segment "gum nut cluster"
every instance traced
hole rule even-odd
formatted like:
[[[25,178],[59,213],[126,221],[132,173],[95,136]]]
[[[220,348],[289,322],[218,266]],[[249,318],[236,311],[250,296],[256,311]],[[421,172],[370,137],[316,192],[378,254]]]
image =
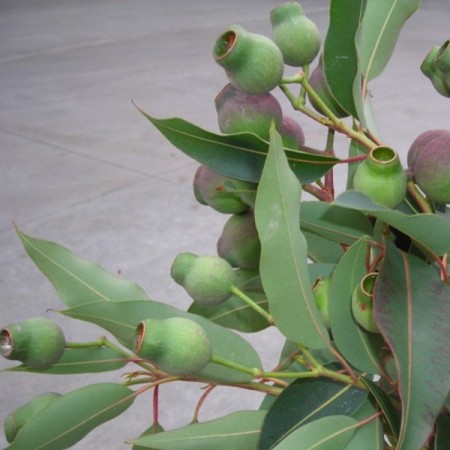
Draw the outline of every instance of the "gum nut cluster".
[[[180,317],[172,317],[165,319],[148,319],[140,322],[136,330],[134,351],[138,356],[153,363],[161,370],[170,374],[179,376],[196,374],[202,370],[211,360],[212,355],[210,342],[207,334],[199,324],[191,319]]]
[[[46,408],[61,396],[60,394],[51,392],[39,394],[27,403],[19,407],[13,412],[7,415],[4,421],[4,428],[6,440],[10,443],[13,442],[21,428],[29,421]]]
[[[303,67],[311,63],[317,55],[320,49],[321,40],[318,28],[304,13],[302,6],[296,2],[288,2],[279,6],[272,10],[270,16],[273,32],[273,39],[282,52],[284,62],[288,65],[296,67]]]
[[[194,177],[193,186],[194,196],[199,203],[209,206],[220,213],[229,214],[240,214],[245,212],[254,204],[256,192],[256,184],[227,177],[219,174],[207,166],[203,165],[198,167]]]
[[[231,295],[231,289],[235,284],[235,273],[233,268],[225,259],[211,255],[199,256],[189,252],[179,253],[172,264],[171,275],[175,282],[182,286],[195,302],[204,305],[217,305],[227,300]]]
[[[339,104],[335,98],[332,94],[327,84],[323,70],[322,58],[321,57],[318,66],[314,69],[310,75],[309,82],[311,86],[319,97],[335,116],[339,118],[343,118],[349,115]],[[324,115],[324,112],[310,95],[307,96],[311,104],[316,111]]]
[[[414,181],[427,196],[432,201],[439,204],[446,204],[450,203],[450,131],[437,129],[428,131],[423,133],[416,138],[409,149],[407,158],[409,167],[412,169]]]
[[[269,92],[277,86],[281,81],[283,74],[284,67],[283,56],[279,48],[272,40],[265,36],[246,31],[242,26],[235,24],[226,29],[218,38],[215,43],[213,50],[213,55],[216,62],[224,68],[230,82],[239,90],[246,93],[255,95]]]
[[[296,120],[288,116],[283,116],[283,117],[279,131],[282,138],[283,144],[286,147],[294,149],[301,149],[305,144],[305,136],[303,130]]]
[[[407,180],[406,173],[402,166],[397,153],[389,147],[380,146],[371,150],[365,161],[361,162],[355,172],[353,180],[353,188],[367,195],[375,202],[390,208],[394,208],[400,204],[405,197]]]
[[[28,319],[24,321],[6,326],[0,331],[1,351],[3,356],[8,359],[21,361],[26,366],[33,369],[45,369],[58,362],[65,350],[65,338],[63,332],[60,327],[49,319],[37,317]]]
[[[219,256],[227,261],[231,266],[246,269],[258,269],[261,251],[261,246],[256,226],[254,214],[254,210],[250,210],[245,213],[240,215],[232,215],[225,224],[217,243],[217,252]]]
[[[355,288],[352,294],[351,304],[353,316],[356,322],[367,331],[374,333],[379,333],[379,330],[374,318],[373,307],[374,309],[373,300],[373,291],[375,282],[378,274],[373,272],[366,275]]]

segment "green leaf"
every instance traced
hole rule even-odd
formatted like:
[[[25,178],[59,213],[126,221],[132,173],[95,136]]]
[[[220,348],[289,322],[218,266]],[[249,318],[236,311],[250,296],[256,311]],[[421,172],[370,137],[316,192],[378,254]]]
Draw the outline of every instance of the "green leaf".
[[[355,288],[366,273],[365,265],[367,246],[367,238],[363,237],[348,249],[337,265],[333,273],[330,287],[329,310],[331,328],[336,346],[347,361],[359,370],[374,374],[382,373],[381,360],[381,352],[384,342],[380,335],[373,334],[365,331],[355,322],[351,309],[351,297]]]
[[[441,281],[438,270],[418,258],[406,254],[395,248],[393,244],[387,241],[384,260],[374,289],[375,319],[391,350],[397,363],[399,390],[402,402],[402,423],[397,450],[409,450],[420,449],[432,430],[435,421],[445,401],[450,389],[450,348],[447,343],[450,332],[450,286]]]
[[[314,233],[334,242],[345,244],[352,244],[363,236],[373,234],[372,226],[367,218],[362,212],[354,210],[343,210],[324,202],[310,201],[301,203],[300,223],[301,231],[305,230]]]
[[[163,432],[164,430],[160,424],[158,423],[156,427],[156,432],[155,430],[155,426],[156,425],[152,424],[138,437],[141,438],[145,436],[154,435],[154,434]],[[139,445],[133,445],[132,450],[144,450],[148,449],[148,447],[144,447]],[[159,450],[154,448],[153,448],[150,450]]]
[[[334,203],[336,206],[363,211],[375,217],[411,237],[412,240],[428,251],[437,255],[442,255],[450,251],[450,221],[443,216],[436,214],[424,214],[408,215],[404,213],[387,208],[372,201],[365,194],[354,191],[347,191],[338,196]],[[432,234],[429,230],[433,230]]]
[[[226,135],[216,134],[202,129],[197,126],[179,118],[158,119],[140,111],[172,144],[184,153],[198,162],[207,166],[222,175],[257,183],[260,178],[268,151],[269,144],[254,134],[246,132]],[[285,150],[290,166],[295,174],[302,183],[310,183],[321,178],[339,159],[312,153],[287,149]]]
[[[54,401],[37,415],[26,423],[20,430],[12,444],[4,450],[57,450],[69,448],[79,441],[93,429],[123,413],[133,402],[136,395],[133,391],[122,385],[111,383],[102,383],[91,385],[69,392]]]
[[[66,348],[64,354],[58,362],[50,367],[45,369],[33,369],[23,365],[13,368],[8,369],[8,371],[27,372],[50,374],[69,374],[92,373],[103,372],[117,370],[123,367],[128,363],[128,359],[113,349],[97,347],[98,348]]]
[[[353,81],[357,74],[358,61],[355,43],[355,36],[363,16],[366,0],[331,0],[330,5],[330,20],[323,51],[325,77],[330,90],[337,101],[344,110],[354,117],[358,117],[353,96]]]
[[[272,129],[270,148],[256,197],[255,214],[256,224],[261,243],[260,272],[263,286],[269,302],[269,309],[280,332],[292,341],[300,342],[311,348],[324,348],[329,345],[328,333],[322,321],[311,291],[307,265],[307,253],[306,242],[299,227],[301,186],[289,167],[282,146],[281,136]]]
[[[357,421],[351,417],[339,415],[324,417],[309,423],[299,428],[289,435],[275,447],[274,450],[344,450],[351,439],[358,425]]]
[[[94,323],[110,332],[124,345],[132,350],[136,328],[140,321],[150,318],[157,319],[163,319],[171,317],[187,317],[199,323],[207,333],[211,343],[213,353],[227,359],[252,368],[261,368],[261,363],[258,355],[251,345],[237,334],[202,317],[182,311],[165,304],[149,300],[118,302],[111,303],[99,302],[80,306],[60,312],[70,317]],[[225,382],[244,382],[253,379],[250,375],[212,363],[198,374],[198,376]]]
[[[188,311],[206,318],[213,322],[225,327],[233,329],[242,332],[255,332],[266,328],[270,325],[266,319],[236,296],[234,294],[222,304],[215,306],[201,305],[197,302],[193,302]],[[262,287],[259,273],[253,270],[240,269],[235,271],[237,280],[235,285],[250,297],[256,303],[265,310],[268,308],[267,299]]]
[[[315,262],[320,263],[337,263],[342,256],[344,251],[341,245],[335,242],[330,241],[320,236],[310,232],[303,230],[302,233],[307,243],[307,252],[308,258]]]
[[[78,257],[68,249],[54,242],[33,238],[16,229],[18,235],[27,253],[42,273],[47,277],[54,287],[63,303],[70,307],[100,300],[105,301],[116,301],[140,299],[146,299],[147,295],[139,286],[132,282],[112,276],[96,263],[89,262]]]
[[[400,432],[401,420],[398,412],[395,408],[390,398],[384,390],[380,388],[377,384],[367,379],[362,377],[360,380],[367,388],[370,392],[374,398],[377,404],[383,412],[387,422],[395,439],[397,440]]]
[[[363,390],[331,380],[330,379],[307,379],[294,381],[278,397],[267,414],[261,434],[261,438],[259,450],[269,450],[274,448],[290,434],[300,427],[302,427],[308,423],[323,417],[335,415],[350,415],[358,409],[367,397],[367,392]]]
[[[379,417],[374,417],[377,412],[369,400],[366,400],[356,412],[351,416],[360,422],[365,421],[371,418],[373,419],[361,426],[359,426],[350,442],[345,450],[385,450],[383,425]]]
[[[420,0],[366,0],[366,6],[362,22],[358,31],[356,38],[356,43],[359,62],[363,77],[368,81],[380,75],[387,64],[394,50],[400,32],[404,24],[407,20],[418,8],[420,4]]]
[[[361,144],[355,140],[351,140],[348,153],[348,157],[351,158],[365,154],[367,154],[367,149]],[[354,174],[359,165],[360,164],[353,163],[348,165],[347,172],[347,181],[346,190],[350,190],[353,189],[353,180]]]
[[[267,411],[242,411],[217,419],[208,422],[192,424],[182,428],[142,437],[132,441],[133,444],[137,444],[145,448],[150,448],[154,447],[160,450],[236,450],[251,450],[256,449],[259,438],[261,426]]]

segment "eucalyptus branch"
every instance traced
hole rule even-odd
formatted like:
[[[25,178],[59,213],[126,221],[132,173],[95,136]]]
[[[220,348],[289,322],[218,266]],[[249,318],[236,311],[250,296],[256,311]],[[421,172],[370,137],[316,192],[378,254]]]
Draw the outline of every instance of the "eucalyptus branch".
[[[270,325],[274,325],[274,320],[272,316],[267,311],[260,307],[257,303],[238,288],[235,286],[231,286],[230,290],[232,294],[236,295],[239,298],[249,306],[261,315],[267,320]]]

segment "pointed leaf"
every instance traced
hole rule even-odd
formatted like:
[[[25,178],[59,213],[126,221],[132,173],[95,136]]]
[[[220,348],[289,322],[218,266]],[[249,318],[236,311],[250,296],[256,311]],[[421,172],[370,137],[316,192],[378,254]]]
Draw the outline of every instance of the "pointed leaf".
[[[136,393],[124,386],[112,383],[101,383],[87,386],[70,392],[58,398],[33,418],[28,421],[20,430],[16,438],[6,450],[57,450],[69,448],[91,431],[103,423],[112,419],[122,413],[133,403]]]
[[[320,263],[337,263],[342,256],[344,252],[343,248],[339,243],[333,242],[318,235],[302,229],[302,233],[307,242],[307,246],[308,258],[312,261]]]
[[[351,417],[339,415],[325,417],[309,423],[296,430],[276,446],[273,450],[344,450],[351,439],[358,425],[357,421]]]
[[[47,277],[54,287],[62,301],[69,307],[100,300],[105,301],[116,301],[140,299],[147,299],[146,294],[139,286],[132,282],[112,276],[96,263],[89,262],[80,258],[66,248],[54,242],[33,238],[23,233],[17,229],[17,233],[27,253],[42,273]]]
[[[156,432],[155,429],[155,424],[151,424],[139,437],[140,438],[158,433],[165,431],[159,423],[156,426]],[[147,447],[143,447],[138,445],[134,445],[131,450],[146,450],[149,448]],[[149,450],[159,450],[154,448],[153,448]]]
[[[261,438],[259,450],[269,450],[274,448],[296,429],[322,417],[334,415],[350,415],[358,409],[367,397],[366,391],[328,379],[306,379],[293,382],[277,398],[267,414],[261,434]]]
[[[182,428],[168,431],[161,433],[141,437],[131,442],[145,448],[150,448],[154,447],[160,450],[236,450],[250,450],[256,448],[266,411],[242,411],[217,419],[208,422],[192,424]]]
[[[261,363],[258,355],[251,345],[237,334],[202,317],[182,311],[165,304],[149,300],[118,302],[111,303],[99,302],[83,305],[63,311],[62,314],[78,319],[94,323],[110,332],[124,345],[132,350],[136,328],[140,321],[150,318],[161,319],[172,317],[187,317],[199,323],[207,333],[211,343],[213,353],[235,362],[254,368],[261,368]],[[211,363],[197,375],[200,377],[231,382],[245,382],[253,378],[249,375],[231,369]]]
[[[344,211],[340,208],[336,208],[328,203],[313,201],[308,201],[301,204],[300,222],[301,230],[305,230],[319,235],[329,240],[344,244],[352,244],[363,236],[372,235],[372,227],[367,217],[359,211],[351,210]]]
[[[355,321],[351,309],[351,296],[355,288],[366,273],[365,265],[367,246],[367,238],[363,237],[350,247],[338,263],[333,273],[330,287],[329,312],[332,331],[335,343],[338,349],[348,362],[358,369],[373,374],[382,373],[381,360],[381,352],[384,342],[381,336],[364,331]]]
[[[422,214],[408,215],[404,213],[390,209],[375,203],[368,197],[362,193],[354,191],[348,191],[343,193],[336,199],[334,205],[364,211],[411,237],[415,242],[428,251],[438,255],[442,255],[450,251],[450,221],[443,216],[435,214]],[[433,230],[432,234],[428,230]]]
[[[113,349],[97,347],[95,348],[67,348],[59,361],[48,368],[44,369],[33,369],[23,365],[13,368],[8,369],[8,371],[26,372],[30,372],[50,374],[68,374],[91,373],[111,371],[120,369],[128,363],[128,359]]]
[[[402,252],[395,248],[392,243],[386,241],[386,251],[382,267],[375,286],[374,312],[376,321],[391,349],[397,364],[399,389],[402,402],[402,423],[397,450],[409,450],[420,449],[432,430],[435,421],[446,399],[450,389],[450,348],[447,343],[450,332],[450,286],[441,281],[438,270],[420,259]]]
[[[180,118],[159,119],[152,117],[142,111],[140,112],[178,149],[201,164],[206,165],[222,175],[231,177],[250,182],[258,182],[260,178],[268,151],[269,144],[253,133],[241,133],[225,135],[217,134],[204,130]],[[338,159],[307,152],[293,150],[285,148],[286,153],[290,166],[295,174],[302,183],[310,183],[320,178],[336,163]]]
[[[324,44],[323,56],[324,60],[324,71],[326,80],[331,92],[342,108],[354,117],[358,117],[353,96],[353,81],[357,72],[358,62],[355,41],[355,36],[363,16],[366,0],[331,0],[330,5],[330,21],[329,26]]]
[[[404,24],[407,20],[418,8],[420,4],[420,0],[366,0],[366,6],[363,19],[357,34],[356,41],[360,67],[364,78],[368,81],[380,75],[387,64],[393,52],[400,32]]]
[[[263,286],[269,302],[269,309],[280,332],[291,340],[302,343],[311,348],[325,348],[329,343],[328,333],[322,321],[311,291],[307,267],[307,253],[306,242],[299,227],[301,186],[289,167],[282,146],[281,136],[272,129],[271,144],[257,194],[255,209],[255,218],[261,245],[260,272]]]

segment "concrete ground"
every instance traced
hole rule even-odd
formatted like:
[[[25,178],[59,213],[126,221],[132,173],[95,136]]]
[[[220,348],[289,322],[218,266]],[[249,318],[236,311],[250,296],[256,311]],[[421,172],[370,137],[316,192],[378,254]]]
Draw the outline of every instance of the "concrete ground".
[[[196,203],[190,186],[197,164],[172,147],[138,112],[131,101],[157,117],[179,116],[217,132],[214,97],[227,81],[224,74],[211,57],[212,45],[223,28],[236,22],[253,31],[270,35],[269,11],[279,3],[274,0],[226,1],[184,0],[73,0],[0,0],[0,317],[2,325],[41,315],[49,315],[65,328],[69,340],[93,340],[103,332],[98,328],[45,311],[64,307],[48,282],[28,259],[11,225],[14,220],[25,233],[63,244],[85,259],[96,261],[113,274],[118,272],[142,286],[151,298],[185,309],[191,304],[185,292],[170,279],[170,265],[178,252],[215,253],[215,244],[226,217]],[[384,141],[400,151],[403,162],[412,139],[429,128],[449,128],[450,102],[436,94],[418,68],[430,48],[447,40],[450,4],[447,0],[427,0],[403,30],[394,58],[383,75],[372,83],[373,102]],[[66,392],[93,382],[120,381],[122,372],[72,376],[33,376],[8,372],[0,374],[0,419],[32,396],[45,391]],[[151,423],[151,396],[144,394],[124,416],[102,426],[73,449],[130,449],[123,441],[137,436]],[[198,386],[175,385],[161,388],[161,424],[168,429],[188,423],[201,392]],[[218,388],[205,403],[201,420],[223,415],[237,409],[258,408],[261,396]],[[257,347],[267,368],[275,364],[282,340],[274,330],[247,337]],[[324,36],[328,19],[327,0],[305,0],[301,2]],[[300,116],[309,146],[323,146],[325,138],[322,128]],[[339,155],[345,156],[346,141],[339,141]],[[0,370],[16,365],[2,359]],[[0,446],[7,445],[0,436]]]

